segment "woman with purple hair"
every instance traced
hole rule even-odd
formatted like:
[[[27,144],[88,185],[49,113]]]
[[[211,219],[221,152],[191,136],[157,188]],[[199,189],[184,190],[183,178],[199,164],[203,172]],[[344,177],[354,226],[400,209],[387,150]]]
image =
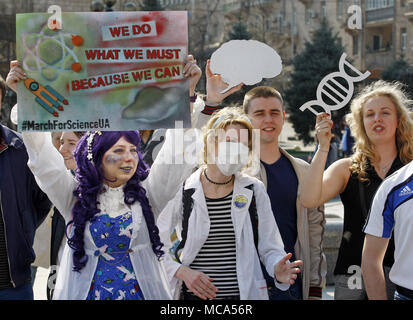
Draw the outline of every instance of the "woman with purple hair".
[[[77,144],[74,155],[77,165],[75,178],[65,168],[64,160],[52,144],[48,133],[38,132],[24,132],[23,136],[29,155],[28,165],[34,174],[39,185],[63,216],[67,224],[66,232],[68,240],[65,246],[57,278],[53,299],[87,300],[122,299],[138,300],[171,299],[171,295],[163,266],[159,259],[164,255],[158,229],[155,224],[155,215],[164,203],[158,199],[168,197],[159,191],[162,181],[159,177],[163,175],[162,170],[158,171],[157,178],[148,179],[149,169],[139,152],[140,138],[138,131],[106,132],[97,131],[85,134]],[[184,75],[189,81],[189,94],[194,98],[195,87],[202,73],[193,57],[189,54],[183,71]],[[17,90],[16,83],[26,77],[16,63],[9,74],[8,83]]]
[[[58,299],[82,300],[121,299],[171,299],[163,268],[159,260],[163,253],[158,231],[146,191],[142,184],[150,172],[138,149],[140,138],[138,131],[110,132],[97,132],[86,133],[78,142],[74,155],[77,165],[75,178],[65,169],[63,160],[45,133],[23,133],[25,142],[29,151],[29,165],[39,184],[66,220],[68,241],[63,253],[53,298]]]

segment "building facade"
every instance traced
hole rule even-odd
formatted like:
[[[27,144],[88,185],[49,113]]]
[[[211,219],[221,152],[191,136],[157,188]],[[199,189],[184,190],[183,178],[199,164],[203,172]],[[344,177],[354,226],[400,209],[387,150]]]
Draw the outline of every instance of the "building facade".
[[[236,23],[243,22],[253,39],[266,43],[274,48],[280,55],[287,69],[295,55],[304,49],[306,41],[310,41],[315,30],[320,26],[322,19],[326,18],[334,33],[338,35],[344,48],[356,67],[363,71],[368,69],[377,79],[383,70],[395,60],[403,56],[413,66],[413,0],[210,0],[206,1],[196,0],[158,0],[165,10],[187,10],[189,19],[189,49],[201,62],[201,66],[214,50],[229,39],[228,34]],[[45,12],[50,5],[59,5],[63,12],[82,12],[91,10],[92,0],[1,0],[0,5],[0,72],[4,76],[8,69],[8,62],[15,57],[15,14],[26,12]],[[141,1],[117,0],[112,8],[116,11],[128,10],[133,3],[138,8]],[[361,29],[348,26],[349,19],[353,20],[357,12],[350,10],[352,6],[358,6],[361,10]]]

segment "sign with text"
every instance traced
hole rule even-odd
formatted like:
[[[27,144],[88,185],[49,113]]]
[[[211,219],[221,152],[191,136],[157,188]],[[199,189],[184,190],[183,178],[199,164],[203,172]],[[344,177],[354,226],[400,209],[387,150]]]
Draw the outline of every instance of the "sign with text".
[[[172,128],[176,121],[183,121],[185,127],[190,127],[190,114],[188,84],[183,75],[184,62],[187,56],[188,41],[187,12],[182,11],[140,12],[113,12],[61,13],[61,28],[51,28],[48,22],[51,14],[45,13],[16,14],[17,59],[28,77],[18,84],[18,127],[20,131],[76,131],[99,130],[122,130]]]

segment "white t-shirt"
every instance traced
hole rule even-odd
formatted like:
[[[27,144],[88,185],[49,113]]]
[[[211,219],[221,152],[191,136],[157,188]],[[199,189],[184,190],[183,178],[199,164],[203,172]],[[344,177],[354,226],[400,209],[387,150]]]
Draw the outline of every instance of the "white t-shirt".
[[[395,251],[394,256],[395,261],[390,273],[390,280],[397,285],[413,290],[413,276],[411,267],[413,263],[413,160],[411,162],[394,173],[385,180],[378,189],[373,201],[367,222],[364,228],[365,233],[379,237],[386,238],[390,238],[394,228]]]

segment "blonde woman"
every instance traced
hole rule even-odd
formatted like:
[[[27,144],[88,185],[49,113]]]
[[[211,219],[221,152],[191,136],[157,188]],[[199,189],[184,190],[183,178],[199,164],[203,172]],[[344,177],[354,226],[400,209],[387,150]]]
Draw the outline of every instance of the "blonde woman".
[[[360,275],[361,258],[364,239],[363,229],[374,194],[384,178],[391,174],[413,159],[413,125],[407,106],[409,101],[403,91],[401,84],[377,81],[363,89],[351,103],[351,113],[346,116],[355,140],[354,153],[352,157],[339,160],[334,163],[324,173],[324,168],[330,144],[332,122],[325,113],[317,116],[315,129],[320,146],[312,162],[301,192],[302,204],[307,207],[315,207],[333,198],[339,194],[344,207],[344,218],[343,235],[334,272],[335,276],[335,299],[363,300],[367,298],[363,282],[361,289],[349,287],[349,283],[354,279],[354,272]],[[395,287],[388,279],[388,272],[393,263],[394,241],[391,240],[383,263],[387,280],[388,298],[392,299]]]
[[[287,290],[290,284],[294,283],[303,261],[288,262],[292,255],[284,253],[282,240],[271,210],[271,205],[263,183],[241,172],[250,158],[252,147],[252,127],[249,120],[239,108],[225,108],[213,116],[208,123],[204,135],[204,145],[203,154],[205,163],[189,177],[176,195],[163,210],[157,222],[161,238],[167,252],[181,252],[174,261],[171,255],[167,254],[164,262],[170,283],[176,298],[187,300],[212,299],[268,299],[266,284],[260,264],[260,258],[268,273],[275,278],[280,289]],[[170,234],[175,227],[183,233],[180,247],[171,249]]]

